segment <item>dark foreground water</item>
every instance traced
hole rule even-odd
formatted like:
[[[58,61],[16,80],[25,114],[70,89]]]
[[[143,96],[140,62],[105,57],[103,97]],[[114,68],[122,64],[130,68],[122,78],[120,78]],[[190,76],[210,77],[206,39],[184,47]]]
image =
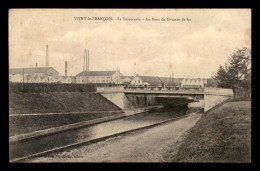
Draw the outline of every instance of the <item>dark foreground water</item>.
[[[165,108],[134,115],[124,118],[106,122],[100,123],[95,125],[71,130],[37,138],[19,142],[9,144],[9,148],[10,160],[12,160],[30,155],[52,149],[76,143],[84,142],[123,132],[155,124],[173,118],[186,114],[186,107],[175,110],[169,108]]]

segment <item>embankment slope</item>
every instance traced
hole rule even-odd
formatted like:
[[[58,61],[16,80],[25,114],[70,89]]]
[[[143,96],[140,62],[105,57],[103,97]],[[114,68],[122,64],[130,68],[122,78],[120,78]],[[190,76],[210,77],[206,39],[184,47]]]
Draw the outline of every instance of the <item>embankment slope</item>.
[[[251,101],[237,101],[235,102],[228,102],[204,114],[194,127],[187,134],[178,150],[178,153],[173,157],[172,161],[175,162],[251,162]]]
[[[17,114],[9,117],[9,135],[12,136],[44,129],[46,129],[60,126],[104,117],[116,114],[121,112],[121,109],[109,101],[99,94],[95,93],[73,92],[52,92],[50,93],[11,93],[9,96],[9,114]],[[47,113],[65,113],[63,114],[45,114]],[[18,115],[20,114],[34,114],[32,115]],[[76,112],[69,114],[65,112]],[[41,115],[33,115],[38,113],[41,113]],[[83,113],[76,113],[81,112]]]
[[[121,109],[109,101],[99,94],[97,93],[73,92],[52,92],[50,93],[11,93],[9,96],[9,113],[13,114],[20,113],[20,114],[27,113],[53,113],[74,112],[98,111],[110,111],[119,110]]]

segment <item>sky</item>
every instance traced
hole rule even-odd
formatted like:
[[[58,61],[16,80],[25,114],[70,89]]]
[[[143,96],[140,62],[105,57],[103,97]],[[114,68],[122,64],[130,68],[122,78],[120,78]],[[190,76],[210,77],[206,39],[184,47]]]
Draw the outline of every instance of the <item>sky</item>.
[[[210,78],[217,70],[220,64],[223,65],[232,52],[239,48],[246,47],[251,48],[251,9],[11,9],[9,12],[9,68],[35,67],[35,62],[40,67],[45,67],[46,59],[46,45],[48,45],[49,51],[49,65],[58,71],[61,75],[65,75],[65,61],[68,61],[68,75],[75,75],[83,71],[84,49],[89,49],[89,69],[93,71],[115,70],[119,66],[121,74],[132,76],[137,74],[141,75],[169,77],[172,72],[176,78]],[[75,17],[110,17],[114,20],[76,20]],[[141,21],[127,20],[123,20],[123,17],[128,19],[137,18]],[[180,21],[173,21],[173,19],[180,19]],[[152,20],[152,18],[160,20],[158,21]],[[160,21],[163,17],[166,21]],[[167,18],[172,20],[167,22]],[[150,22],[145,20],[150,18]]]

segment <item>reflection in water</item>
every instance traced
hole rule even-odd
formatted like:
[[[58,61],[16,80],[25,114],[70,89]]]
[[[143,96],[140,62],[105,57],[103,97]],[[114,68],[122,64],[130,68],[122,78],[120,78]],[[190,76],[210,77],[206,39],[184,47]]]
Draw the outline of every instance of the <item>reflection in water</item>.
[[[76,129],[47,136],[40,137],[21,142],[14,143],[9,145],[10,151],[10,159],[18,158],[22,157],[41,152],[55,148],[75,143],[87,141],[103,137],[130,130],[150,125],[183,115],[185,112],[184,110],[180,110],[173,112],[171,107],[167,108],[166,108],[134,115],[128,117],[107,122],[100,123],[95,125]]]

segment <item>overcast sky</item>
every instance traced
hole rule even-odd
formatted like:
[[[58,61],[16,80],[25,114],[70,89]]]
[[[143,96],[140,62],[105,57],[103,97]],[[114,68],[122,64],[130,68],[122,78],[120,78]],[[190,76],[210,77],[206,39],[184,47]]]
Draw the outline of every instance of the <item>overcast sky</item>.
[[[170,72],[174,72],[174,77],[197,78],[209,78],[217,70],[219,65],[225,63],[229,55],[237,48],[247,47],[251,48],[251,11],[248,9],[180,9],[176,10],[168,9],[137,9],[127,10],[105,9],[101,10],[95,9],[78,9],[74,10],[70,9],[48,9],[43,10],[39,9],[20,9],[9,11],[9,68],[30,67],[38,62],[38,67],[44,67],[46,58],[46,45],[49,45],[49,64],[54,68],[63,76],[64,72],[65,61],[68,61],[68,75],[75,75],[83,70],[83,66],[84,48],[89,49],[90,57],[90,70],[115,70],[118,66],[123,75],[138,75],[170,76]],[[74,17],[113,17],[113,21],[91,20],[75,20]],[[145,21],[146,18],[152,18],[191,19],[191,21]],[[139,18],[145,20],[137,21],[118,21],[117,17],[124,18]]]

